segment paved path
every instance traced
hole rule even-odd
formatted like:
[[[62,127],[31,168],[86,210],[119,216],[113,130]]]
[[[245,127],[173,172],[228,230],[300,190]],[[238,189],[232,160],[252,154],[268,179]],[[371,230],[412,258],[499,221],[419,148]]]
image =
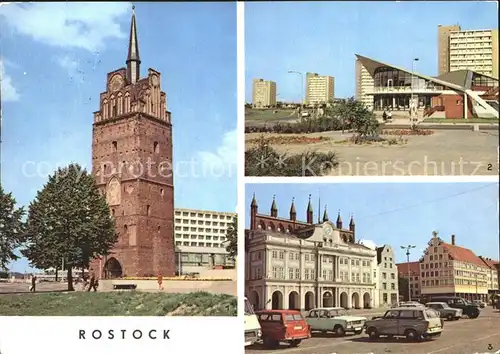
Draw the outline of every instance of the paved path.
[[[340,164],[328,174],[335,176],[399,176],[422,175],[432,176],[457,175],[467,176],[474,175],[498,175],[498,131],[481,131],[477,132],[461,130],[435,130],[433,135],[425,136],[403,136],[407,143],[403,145],[382,146],[378,145],[368,145],[340,144],[335,141],[346,140],[352,135],[348,133],[331,132],[307,134],[307,136],[326,136],[332,140],[316,144],[300,145],[274,145],[273,147],[280,153],[292,155],[308,151],[333,152],[337,154]],[[247,140],[261,137],[261,133],[245,134]],[[309,167],[309,161],[303,161],[303,171]],[[318,176],[326,172],[319,170],[311,172]],[[265,134],[265,136],[276,136],[279,134]],[[285,133],[280,136],[290,136]]]
[[[366,334],[337,337],[333,335],[315,335],[310,339],[303,341],[298,348],[290,348],[285,345],[276,350],[270,351],[258,345],[246,348],[245,353],[249,354],[254,353],[266,354],[270,353],[291,354],[295,353],[299,354],[362,354],[366,353],[381,354],[391,353],[426,354],[458,354],[493,353],[500,350],[500,332],[498,326],[500,322],[500,312],[494,311],[489,307],[483,310],[478,319],[462,319],[458,321],[445,322],[444,330],[442,336],[434,340],[414,343],[408,342],[404,339],[382,339],[375,341],[369,340]]]

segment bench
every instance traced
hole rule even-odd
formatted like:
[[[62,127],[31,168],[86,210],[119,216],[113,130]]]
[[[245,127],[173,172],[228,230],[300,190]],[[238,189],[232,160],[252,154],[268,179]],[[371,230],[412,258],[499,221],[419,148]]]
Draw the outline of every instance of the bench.
[[[137,284],[114,284],[113,287],[114,290],[135,290],[137,288]]]

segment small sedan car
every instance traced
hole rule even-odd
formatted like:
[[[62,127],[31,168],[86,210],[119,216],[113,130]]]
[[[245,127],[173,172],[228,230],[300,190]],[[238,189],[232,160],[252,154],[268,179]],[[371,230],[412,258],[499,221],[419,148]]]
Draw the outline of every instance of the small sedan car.
[[[264,310],[256,312],[261,327],[262,335],[262,339],[265,346],[269,348],[275,348],[279,346],[280,342],[286,342],[292,347],[297,347],[303,339],[306,339],[311,337],[310,327],[309,326],[300,312],[293,310]]]
[[[430,308],[437,311],[440,315],[441,318],[445,318],[448,320],[459,320],[462,316],[463,314],[461,309],[457,309],[450,307],[447,303],[443,302],[430,302],[426,304],[426,307]]]
[[[345,309],[340,307],[332,307],[330,308],[319,308],[310,310],[306,318],[306,320],[312,331],[319,331],[324,333],[329,332],[333,332],[339,336],[343,336],[348,332],[356,334],[361,334],[367,317],[353,316],[349,315]]]
[[[444,323],[435,310],[430,309],[423,307],[402,307],[389,310],[382,317],[375,317],[365,323],[366,329],[366,334],[373,340],[377,340],[380,336],[399,337],[405,337],[411,341],[416,341],[422,339],[426,339],[440,336],[443,330]]]
[[[487,304],[482,301],[480,300],[475,300],[472,302],[476,304],[481,308],[485,308],[486,305]]]

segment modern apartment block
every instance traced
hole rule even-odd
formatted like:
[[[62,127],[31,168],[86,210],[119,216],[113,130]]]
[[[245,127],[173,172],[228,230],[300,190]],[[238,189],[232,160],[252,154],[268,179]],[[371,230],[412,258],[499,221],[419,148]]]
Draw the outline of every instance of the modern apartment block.
[[[263,79],[254,79],[253,84],[252,103],[254,107],[258,108],[262,108],[273,107],[276,105],[276,83],[273,81],[267,81]]]
[[[469,70],[498,79],[498,29],[462,30],[459,25],[447,26],[438,25],[438,74],[441,75],[451,71],[465,70]]]
[[[496,78],[498,79],[498,30],[486,29],[484,30],[466,30],[451,32],[450,37],[449,62],[450,66],[449,71],[465,70],[469,69],[481,74]]]
[[[226,236],[227,230],[236,215],[235,213],[199,210],[187,209],[179,209],[175,208],[175,234],[176,256],[177,269],[181,274],[194,272],[198,272],[202,269],[211,268],[218,266],[234,266],[234,261],[229,258],[226,249]]]
[[[420,260],[421,278],[421,293],[423,297],[434,295],[460,296],[470,301],[478,299],[483,301],[487,301],[488,289],[488,276],[490,269],[483,261],[470,250],[456,245],[456,240],[455,235],[451,235],[451,243],[446,243],[435,234],[430,241],[428,246]]]
[[[327,103],[334,100],[334,76],[321,76],[316,73],[306,73],[306,99],[305,103],[310,104]]]
[[[450,71],[450,34],[461,30],[460,25],[454,25],[448,26],[438,25],[438,75],[444,74]]]
[[[395,255],[392,247],[388,245],[385,245],[381,247],[377,247],[377,258],[378,278],[376,281],[376,288],[378,299],[380,304],[393,304],[398,302],[399,295],[398,282],[398,270],[395,261]]]
[[[363,103],[367,107],[372,110],[373,110],[374,101],[373,97],[374,81],[373,77],[362,63],[359,58],[356,58],[356,84],[355,99]]]
[[[410,300],[416,300],[420,298],[421,294],[420,266],[420,264],[417,260],[417,262],[410,262],[400,263],[396,265],[398,270],[398,275],[399,279],[406,279],[409,281],[410,295]],[[408,300],[408,289],[404,289],[400,287],[399,292],[403,299]]]

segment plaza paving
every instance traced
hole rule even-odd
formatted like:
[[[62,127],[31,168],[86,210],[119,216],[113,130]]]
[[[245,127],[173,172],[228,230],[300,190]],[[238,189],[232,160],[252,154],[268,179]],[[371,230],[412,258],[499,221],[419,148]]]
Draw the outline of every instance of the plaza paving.
[[[195,282],[185,283],[190,286],[177,287],[168,282],[164,282],[164,288],[163,292],[170,293],[190,293],[196,291],[206,291],[211,293],[232,295],[237,297],[237,283],[234,281],[224,281],[216,282],[210,287],[201,287]],[[0,297],[2,294],[21,293],[28,293],[29,291],[30,284],[26,283],[0,283]],[[36,293],[55,292],[63,292],[67,290],[67,283],[43,282],[36,285]],[[75,290],[81,290],[79,285],[75,285]],[[148,292],[156,292],[159,290],[144,290]],[[98,291],[113,291],[111,290],[103,290],[102,288]]]
[[[358,354],[371,353],[375,354],[390,353],[433,354],[461,354],[484,353],[494,353],[500,350],[500,333],[498,325],[500,321],[500,312],[488,307],[483,309],[480,316],[476,319],[462,319],[458,321],[445,322],[443,334],[438,338],[432,340],[412,343],[407,341],[403,338],[399,339],[382,339],[375,341],[370,341],[365,333],[358,335],[350,335],[343,337],[335,337],[335,335],[315,335],[310,339],[303,341],[298,348],[290,348],[284,344],[276,350],[269,350],[257,345],[246,348],[245,353],[250,354],[280,353],[285,354],[299,353],[304,354]]]
[[[407,144],[386,146],[376,145],[358,145],[334,142],[349,139],[351,133],[330,132],[306,134],[308,137],[323,136],[329,137],[331,140],[314,144],[272,145],[277,151],[288,155],[299,154],[306,151],[329,152],[336,152],[340,165],[328,174],[332,176],[375,176],[379,175],[392,176],[427,175],[498,175],[498,130],[486,130],[477,132],[464,130],[434,130],[434,134],[426,136],[402,136],[407,139]],[[245,135],[247,140],[258,138],[263,135],[267,137],[276,136],[291,136],[287,134],[272,134],[252,133]],[[321,175],[321,171],[312,171],[317,175]],[[308,162],[304,162],[303,169],[307,168]],[[398,136],[385,136],[390,139]]]

